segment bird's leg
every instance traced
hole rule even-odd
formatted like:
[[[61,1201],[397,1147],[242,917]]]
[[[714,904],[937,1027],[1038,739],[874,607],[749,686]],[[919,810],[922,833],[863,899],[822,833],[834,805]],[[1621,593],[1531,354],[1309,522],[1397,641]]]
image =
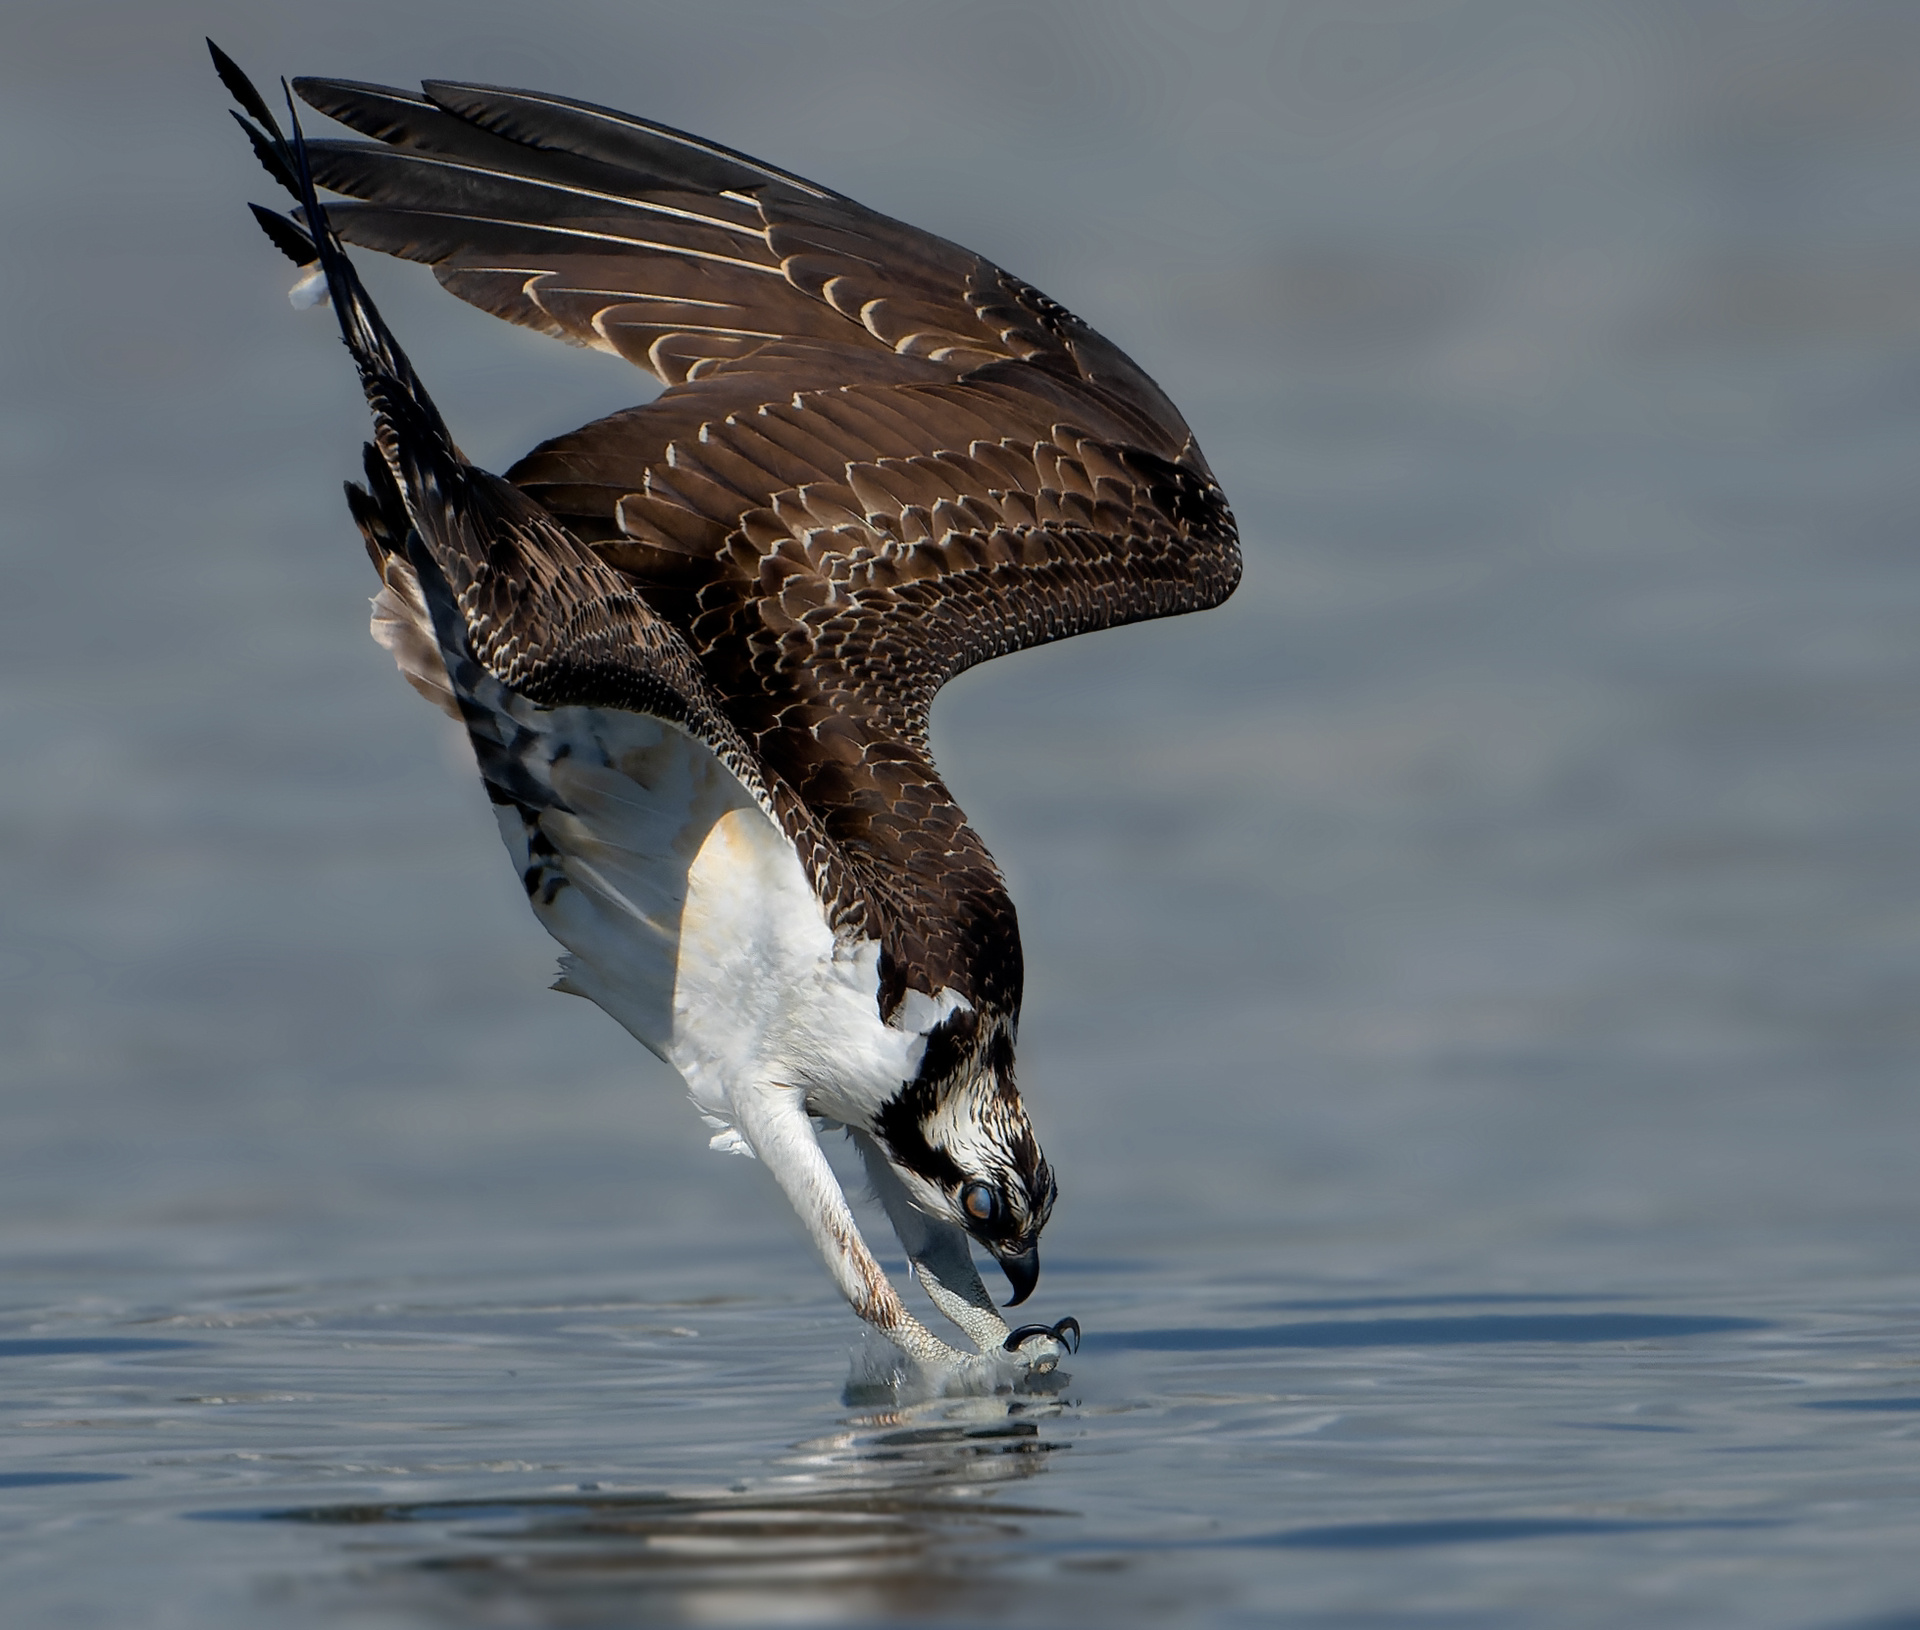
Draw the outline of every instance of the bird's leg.
[[[982,1351],[998,1350],[1009,1330],[974,1267],[962,1230],[929,1216],[915,1206],[881,1149],[869,1135],[856,1131],[850,1134],[861,1155],[871,1183],[898,1236],[917,1277],[941,1313],[966,1332]]]
[[[854,1311],[908,1355],[927,1364],[973,1366],[981,1360],[943,1343],[905,1309],[898,1294],[864,1242],[838,1182],[819,1144],[799,1090],[770,1084],[754,1092],[733,1094],[739,1131],[787,1195]]]
[[[986,1356],[1004,1352],[1009,1329],[976,1271],[965,1233],[955,1225],[929,1216],[915,1206],[882,1150],[870,1135],[854,1130],[850,1134],[861,1155],[867,1174],[908,1256],[915,1275],[941,1313],[962,1329]],[[1018,1356],[1033,1367],[1047,1371],[1059,1361],[1060,1345],[1049,1337],[1034,1337],[1019,1345]]]

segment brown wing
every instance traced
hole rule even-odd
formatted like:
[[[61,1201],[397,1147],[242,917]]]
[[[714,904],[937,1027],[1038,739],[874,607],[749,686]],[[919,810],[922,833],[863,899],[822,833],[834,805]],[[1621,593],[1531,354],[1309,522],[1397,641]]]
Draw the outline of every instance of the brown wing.
[[[508,477],[624,573],[653,608],[684,632],[711,686],[761,760],[797,793],[900,924],[889,952],[905,984],[1018,1006],[1018,940],[996,869],[934,772],[925,744],[928,707],[943,682],[981,660],[1076,633],[1217,604],[1240,574],[1233,519],[1188,429],[1164,394],[1123,354],[1047,297],[970,252],[724,148],[610,110],[521,91],[429,81],[424,95],[336,81],[297,80],[303,98],[376,142],[310,144],[317,181],[360,202],[328,208],[345,240],[425,262],[452,292],[509,320],[632,359],[668,385],[659,399],[543,444]]]

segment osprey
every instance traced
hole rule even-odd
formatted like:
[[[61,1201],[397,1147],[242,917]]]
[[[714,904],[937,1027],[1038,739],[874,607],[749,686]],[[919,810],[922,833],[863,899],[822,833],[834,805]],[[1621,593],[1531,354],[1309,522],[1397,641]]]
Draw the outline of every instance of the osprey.
[[[294,117],[289,138],[237,66],[213,49],[256,155],[299,204],[292,217],[253,207],[272,241],[306,270],[295,303],[330,299],[373,411],[374,437],[348,501],[381,581],[372,627],[413,686],[462,722],[533,912],[566,950],[557,988],[589,997],[680,1074],[720,1148],[757,1156],[785,1191],[855,1312],[909,1355],[931,1365],[1050,1369],[1079,1335],[1075,1320],[1009,1329],[974,1268],[970,1241],[1000,1263],[1020,1304],[1032,1290],[1056,1185],[1014,1081],[1023,970],[1015,914],[999,869],[936,773],[927,744],[928,707],[943,682],[982,660],[1090,630],[1217,605],[1240,577],[1235,523],[1192,434],[1166,396],[1119,350],[1041,292],[973,254],[760,161],[658,124],[549,94],[433,80],[417,92],[323,78],[293,82],[303,101],[371,141],[305,141]],[[347,243],[430,264],[442,286],[499,317],[642,365],[667,387],[655,400],[541,444],[500,478],[467,463],[347,259]],[[910,1313],[866,1245],[818,1138],[844,1127],[929,1298],[978,1351],[949,1347]]]

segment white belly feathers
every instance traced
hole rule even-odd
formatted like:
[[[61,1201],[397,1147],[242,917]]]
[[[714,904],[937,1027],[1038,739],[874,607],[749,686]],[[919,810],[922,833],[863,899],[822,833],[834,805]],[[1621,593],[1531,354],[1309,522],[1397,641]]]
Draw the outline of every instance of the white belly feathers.
[[[540,811],[536,831],[552,849],[545,873],[562,872],[566,886],[532,888],[529,896],[542,923],[570,951],[559,987],[589,997],[681,1073],[698,1108],[717,1126],[714,1147],[752,1152],[741,1134],[740,1094],[799,1091],[811,1113],[861,1125],[919,1069],[925,1030],[894,1028],[878,1016],[878,944],[836,941],[791,843],[708,749],[676,726],[644,716],[577,709],[516,711],[523,730],[537,719],[548,726],[544,742],[567,750],[543,766],[564,808]],[[525,874],[537,841],[518,807],[499,811],[507,844]],[[916,1005],[914,1016],[930,1027],[953,1003]]]
[[[499,828],[540,922],[568,950],[555,988],[589,998],[682,1075],[696,1105],[716,1128],[713,1147],[753,1153],[741,1132],[741,1095],[798,1091],[812,1114],[860,1126],[918,1070],[928,1031],[963,1003],[955,993],[911,994],[892,1025],[878,1016],[878,944],[836,940],[791,843],[707,745],[670,722],[634,712],[577,707],[542,709],[489,680],[475,699],[491,717],[469,724],[480,768],[495,790]],[[458,712],[411,568],[393,556],[372,626],[414,687],[449,712]]]

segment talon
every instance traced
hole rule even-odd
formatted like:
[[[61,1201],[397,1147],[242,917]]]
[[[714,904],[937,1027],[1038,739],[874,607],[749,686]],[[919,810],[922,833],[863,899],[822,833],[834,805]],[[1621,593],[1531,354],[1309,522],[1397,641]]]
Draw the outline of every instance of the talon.
[[[1070,1353],[1077,1353],[1081,1337],[1081,1328],[1076,1318],[1068,1316],[1051,1326],[1028,1323],[1010,1331],[1003,1344],[1005,1351],[1016,1352],[1025,1341],[1036,1337],[1044,1337],[1056,1341]]]

